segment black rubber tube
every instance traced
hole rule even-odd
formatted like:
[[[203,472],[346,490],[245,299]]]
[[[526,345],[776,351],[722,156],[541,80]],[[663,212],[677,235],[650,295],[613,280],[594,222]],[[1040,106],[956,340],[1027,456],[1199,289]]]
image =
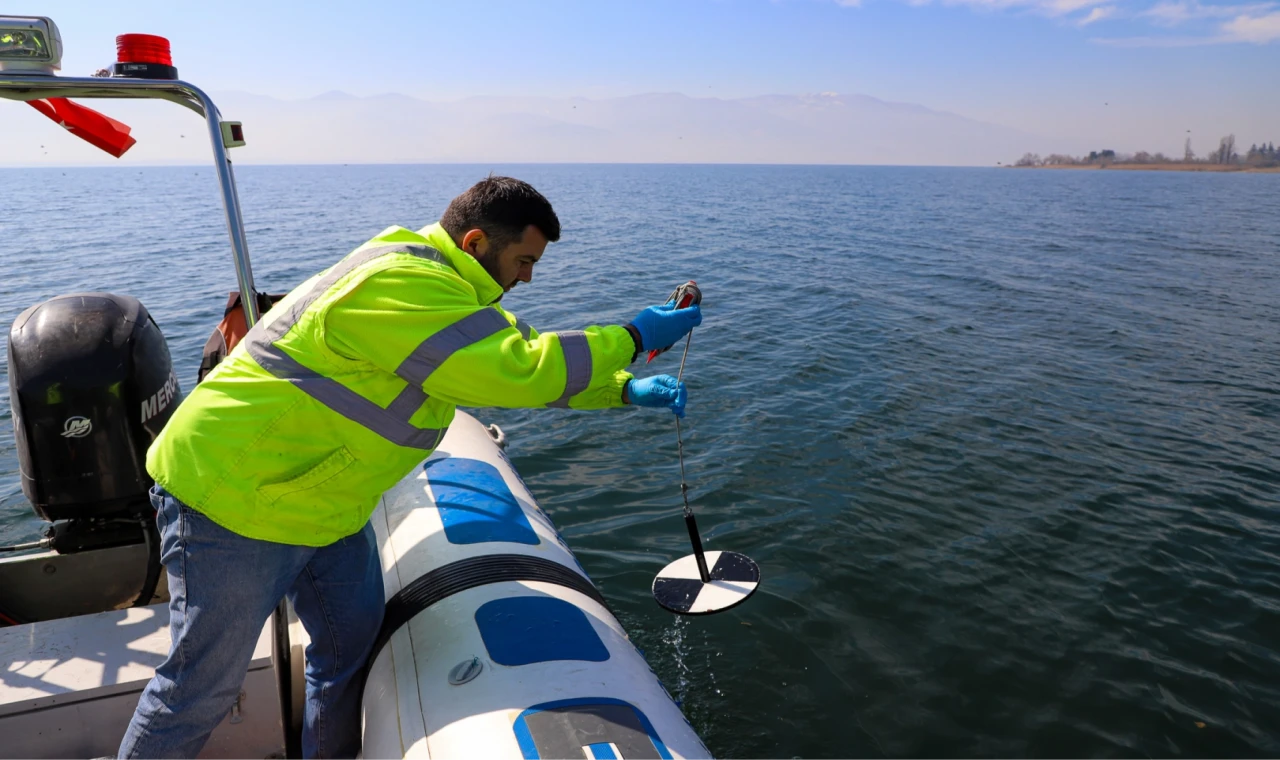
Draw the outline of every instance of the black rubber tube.
[[[608,609],[608,604],[588,578],[576,570],[551,560],[523,555],[502,554],[480,556],[457,561],[436,569],[407,584],[387,602],[383,623],[366,665],[366,675],[380,652],[395,632],[428,607],[457,593],[483,585],[513,581],[536,581],[550,583],[579,591]]]
[[[0,608],[0,628],[16,625],[20,625],[25,623],[25,621],[19,617],[6,612],[3,608]]]
[[[288,626],[287,600],[282,599],[272,614],[275,632],[273,646],[277,670],[277,681],[280,697],[285,744],[285,758],[302,758],[301,737],[292,731],[293,698],[292,689],[293,685],[291,647]]]
[[[10,546],[0,546],[0,552],[15,552],[46,548],[50,545],[46,540],[33,542]]]
[[[151,604],[158,584],[162,567],[160,560],[160,546],[161,538],[154,519],[144,519],[140,521],[148,551],[146,574],[139,594],[132,607],[142,607]]]

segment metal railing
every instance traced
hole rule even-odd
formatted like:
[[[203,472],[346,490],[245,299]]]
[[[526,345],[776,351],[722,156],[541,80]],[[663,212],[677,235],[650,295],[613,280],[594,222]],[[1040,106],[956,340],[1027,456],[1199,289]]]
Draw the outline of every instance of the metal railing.
[[[258,321],[259,315],[249,254],[233,171],[223,138],[221,114],[209,96],[195,85],[179,80],[154,80],[121,78],[71,77],[0,72],[0,98],[26,102],[56,97],[83,98],[164,99],[185,106],[205,119],[210,137],[216,171],[221,191],[240,295],[247,323],[250,327]]]

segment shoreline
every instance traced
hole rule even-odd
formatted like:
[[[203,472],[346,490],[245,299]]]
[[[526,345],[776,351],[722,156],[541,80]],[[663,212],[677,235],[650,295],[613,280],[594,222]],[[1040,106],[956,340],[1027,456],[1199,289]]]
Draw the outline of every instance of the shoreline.
[[[1160,164],[1112,163],[1110,164],[1067,164],[1036,166],[1024,166],[1006,165],[1006,168],[1025,169],[1080,170],[1161,171],[1175,171],[1229,173],[1280,173],[1280,167],[1258,167],[1242,165],[1164,163]]]

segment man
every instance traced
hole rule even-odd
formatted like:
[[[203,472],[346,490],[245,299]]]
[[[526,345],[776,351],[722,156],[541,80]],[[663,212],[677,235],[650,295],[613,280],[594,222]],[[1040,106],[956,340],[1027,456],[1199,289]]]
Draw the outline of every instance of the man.
[[[290,293],[269,312],[183,402],[148,452],[147,469],[157,483],[151,494],[162,536],[162,559],[169,577],[172,649],[143,693],[119,750],[119,757],[194,757],[235,701],[262,625],[286,594],[308,631],[303,752],[306,757],[353,757],[360,749],[360,675],[382,620],[384,601],[380,564],[369,517],[383,492],[404,477],[438,445],[458,406],[594,408],[633,405],[671,408],[682,416],[687,390],[670,375],[637,380],[623,370],[643,350],[671,346],[702,320],[698,307],[676,310],[672,304],[650,307],[629,324],[542,335],[497,305],[504,292],[532,278],[533,268],[560,233],[559,221],[546,199],[524,181],[491,176],[452,201],[439,223],[417,232],[393,226]]]

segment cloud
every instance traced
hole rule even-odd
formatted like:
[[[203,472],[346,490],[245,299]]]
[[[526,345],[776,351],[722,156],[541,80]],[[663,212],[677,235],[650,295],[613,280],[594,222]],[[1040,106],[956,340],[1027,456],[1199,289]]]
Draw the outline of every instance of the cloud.
[[[1050,0],[1046,2],[1037,3],[1042,9],[1050,13],[1050,15],[1066,15],[1076,11],[1095,7],[1103,4],[1104,0]]]
[[[902,0],[910,5],[919,7],[935,4],[951,7],[965,7],[980,12],[1024,11],[1052,18],[1065,18],[1078,13],[1084,14],[1073,22],[1082,26],[1117,15],[1118,10],[1114,5],[1108,6],[1114,0]]]
[[[942,5],[967,7],[987,11],[992,11],[1016,9],[1037,11],[1053,17],[1066,15],[1081,10],[1105,4],[1109,0],[941,0]],[[917,4],[929,4],[927,0]]]
[[[1217,44],[1222,41],[1217,37],[1159,37],[1142,36],[1138,37],[1116,38],[1090,38],[1091,43],[1112,47],[1129,48],[1141,48],[1145,47],[1164,48],[1189,47]]]
[[[1095,38],[1090,42],[1115,47],[1158,47],[1165,48],[1248,43],[1262,45],[1280,40],[1280,11],[1273,11],[1274,4],[1247,6],[1201,6],[1197,4],[1167,3],[1166,6],[1184,6],[1177,10],[1171,10],[1167,7],[1160,11],[1166,19],[1175,18],[1177,13],[1200,14],[1184,16],[1185,20],[1219,17],[1223,16],[1222,9],[1229,9],[1235,13],[1235,17],[1221,24],[1217,34],[1203,36],[1163,37]]]
[[[1173,1],[1165,0],[1136,15],[1140,18],[1147,18],[1162,26],[1174,26],[1195,20],[1215,18],[1229,18],[1247,14],[1255,14],[1269,11],[1276,7],[1274,3],[1259,3],[1244,5],[1223,5],[1203,4],[1195,0],[1183,0]]]
[[[1068,21],[1080,27],[1089,26],[1105,19],[1122,17],[1137,20],[1144,20],[1159,26],[1172,27],[1196,21],[1224,19],[1214,34],[1175,37],[1145,36],[1118,38],[1092,38],[1092,43],[1116,47],[1186,47],[1238,43],[1267,44],[1280,40],[1280,2],[1258,2],[1246,4],[1217,4],[1203,3],[1198,0],[1160,0],[1143,11],[1124,9],[1112,0],[900,0],[914,6],[941,5],[951,7],[963,7],[986,12],[1022,10]],[[864,0],[830,0],[841,6],[859,7]]]
[[[1113,16],[1116,10],[1115,6],[1105,6],[1103,7],[1096,7],[1092,9],[1088,15],[1076,22],[1080,26],[1086,26],[1100,20]]]
[[[966,7],[982,11],[1027,10],[1036,11],[1055,17],[1069,14],[1078,11],[1103,5],[1112,0],[900,0],[912,6],[925,6],[935,4],[951,7]],[[863,0],[830,0],[837,5],[849,7],[861,7]]]
[[[1241,15],[1224,24],[1222,28],[1224,35],[1234,42],[1247,42],[1257,44],[1266,44],[1280,39],[1280,12],[1273,12],[1263,15]]]

